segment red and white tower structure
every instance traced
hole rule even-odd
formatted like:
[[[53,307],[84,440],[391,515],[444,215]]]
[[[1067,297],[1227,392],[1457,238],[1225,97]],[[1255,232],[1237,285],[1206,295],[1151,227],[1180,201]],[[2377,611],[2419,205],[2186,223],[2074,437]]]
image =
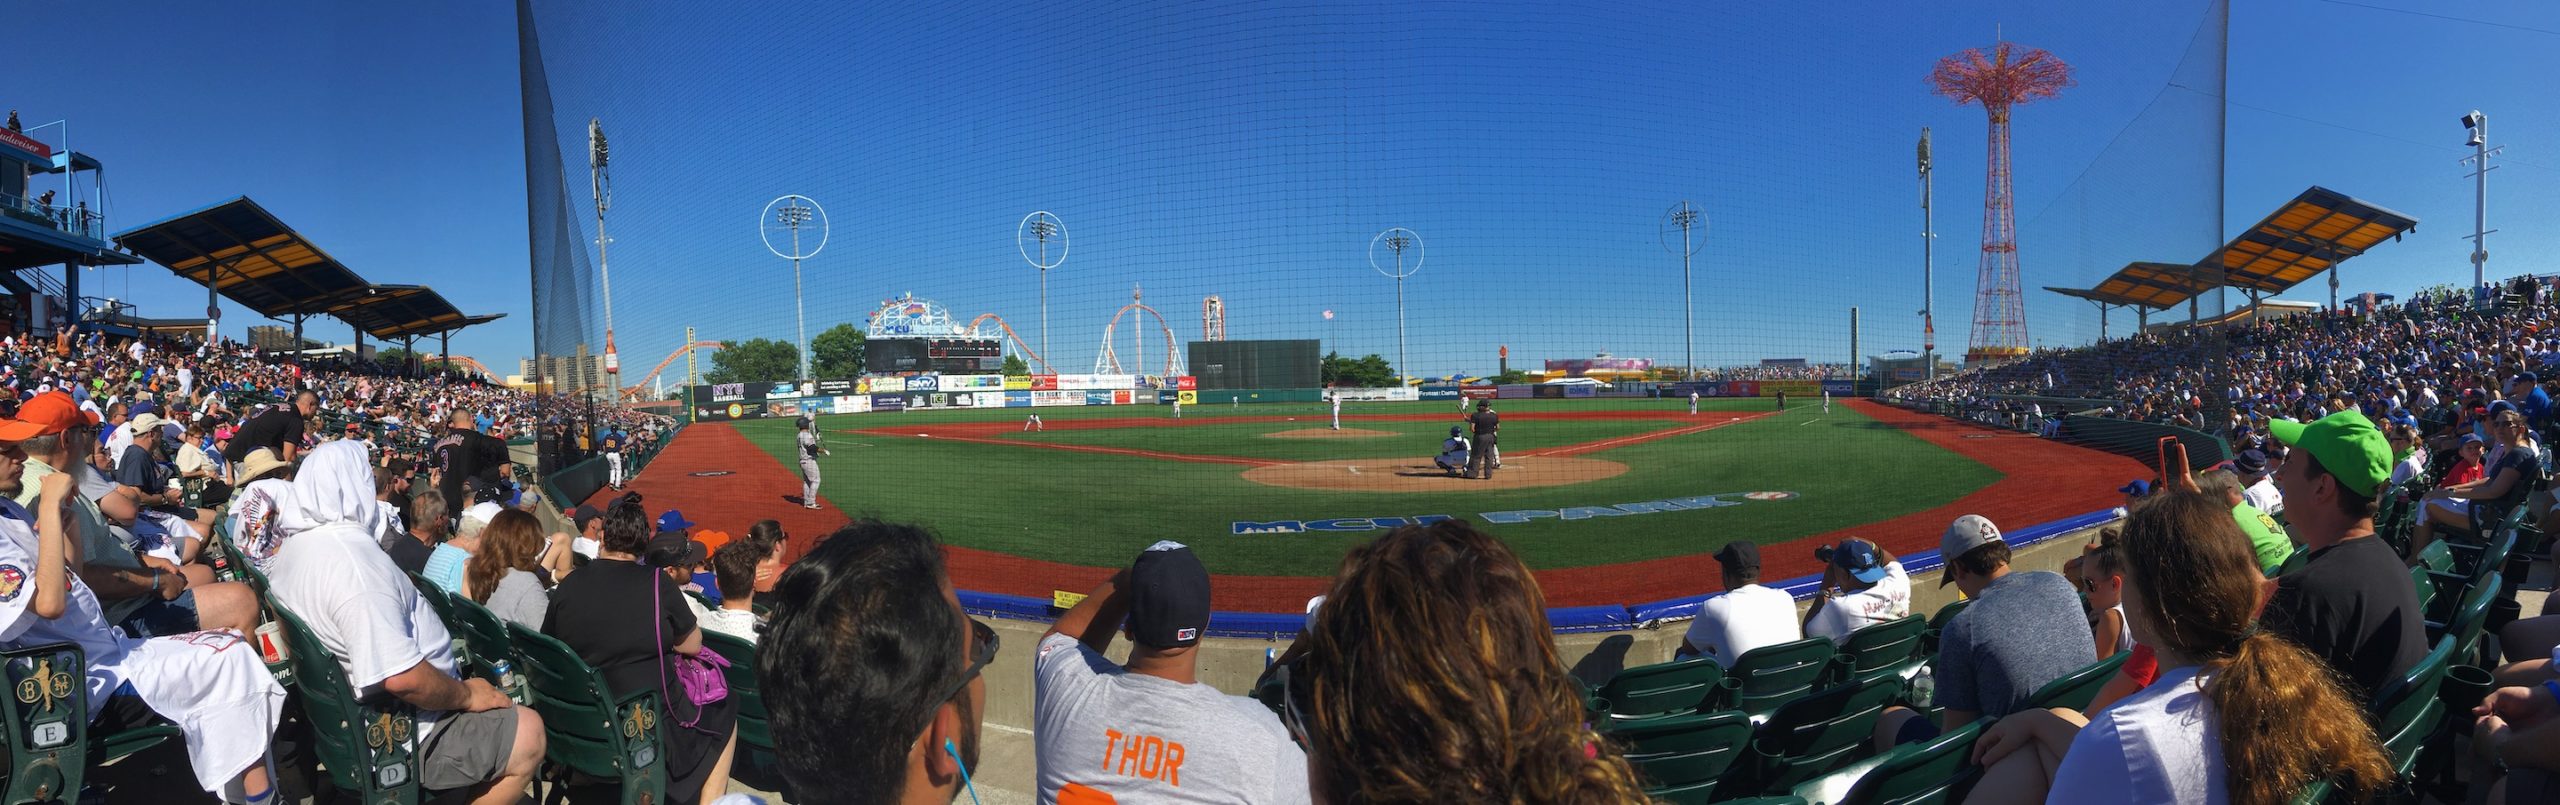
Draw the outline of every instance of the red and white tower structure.
[[[2010,167],[2010,116],[2014,105],[2051,98],[2073,84],[2067,64],[2046,50],[2015,47],[2006,41],[1997,43],[1989,54],[1977,48],[1940,60],[1928,78],[1936,92],[1962,105],[1979,103],[1989,117],[1987,185],[1976,303],[1966,359],[1968,363],[2022,356],[2029,348],[2023,305]]]

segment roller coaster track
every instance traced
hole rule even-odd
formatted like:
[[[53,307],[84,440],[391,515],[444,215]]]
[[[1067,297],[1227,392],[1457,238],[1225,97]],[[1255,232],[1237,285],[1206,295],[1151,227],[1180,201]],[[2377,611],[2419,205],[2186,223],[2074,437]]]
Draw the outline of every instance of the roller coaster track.
[[[973,332],[983,323],[992,320],[1022,354],[1029,357],[1029,364],[1036,366],[1042,374],[1054,374],[1047,361],[1034,350],[997,314],[987,313],[974,318],[967,327]]]
[[[695,349],[705,349],[716,350],[724,348],[724,343],[717,341],[695,341],[670,353],[655,366],[635,384],[622,388],[620,395],[624,400],[644,400],[657,376],[670,364]]]

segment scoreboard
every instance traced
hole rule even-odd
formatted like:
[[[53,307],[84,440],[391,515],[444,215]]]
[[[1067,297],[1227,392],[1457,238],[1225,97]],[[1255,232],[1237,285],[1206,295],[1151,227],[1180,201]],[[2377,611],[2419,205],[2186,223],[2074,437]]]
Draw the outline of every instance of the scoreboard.
[[[877,374],[912,372],[931,372],[947,374],[985,374],[999,371],[1002,364],[1002,342],[996,339],[950,338],[869,339],[865,352],[865,371]]]

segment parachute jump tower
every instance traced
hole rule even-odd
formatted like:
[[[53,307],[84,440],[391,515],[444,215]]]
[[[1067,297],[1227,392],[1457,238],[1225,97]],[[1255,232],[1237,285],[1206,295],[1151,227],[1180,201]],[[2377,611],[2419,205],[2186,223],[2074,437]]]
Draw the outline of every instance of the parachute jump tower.
[[[2052,98],[2073,84],[2070,66],[2046,50],[2016,47],[2002,40],[1987,54],[1976,48],[1940,60],[1928,78],[1935,91],[1960,105],[1981,104],[1989,116],[1987,187],[1975,310],[1965,362],[1969,364],[2026,355],[2029,347],[2022,297],[2011,178],[2010,121],[2012,106]]]

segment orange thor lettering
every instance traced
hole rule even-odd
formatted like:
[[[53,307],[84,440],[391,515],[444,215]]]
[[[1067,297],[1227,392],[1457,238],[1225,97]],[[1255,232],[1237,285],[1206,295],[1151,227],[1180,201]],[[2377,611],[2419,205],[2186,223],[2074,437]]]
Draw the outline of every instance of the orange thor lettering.
[[[1157,780],[1179,788],[1179,768],[1186,754],[1183,744],[1151,735],[1124,734],[1116,730],[1106,730],[1106,751],[1102,767],[1106,773]]]

